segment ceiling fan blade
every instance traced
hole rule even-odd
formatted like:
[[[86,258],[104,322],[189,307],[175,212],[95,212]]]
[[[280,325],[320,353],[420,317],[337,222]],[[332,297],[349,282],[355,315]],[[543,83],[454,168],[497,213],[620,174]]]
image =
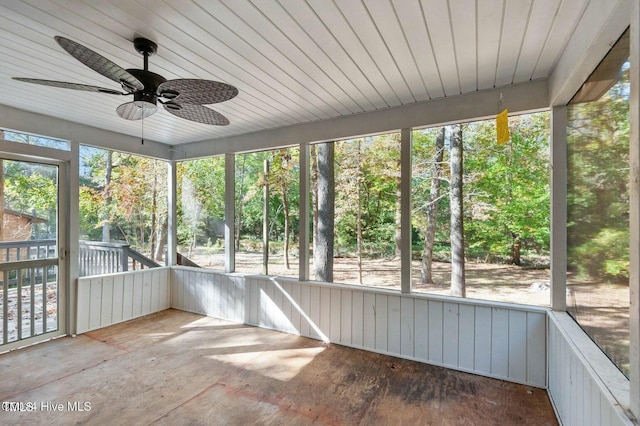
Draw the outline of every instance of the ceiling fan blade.
[[[129,95],[123,92],[106,88],[75,83],[48,80],[14,77],[12,79],[23,82],[38,84],[42,85],[69,89],[103,93],[118,95]]]
[[[197,79],[175,79],[164,82],[158,86],[157,93],[159,96],[169,100],[175,100],[178,104],[204,105],[217,103],[229,100],[238,95],[238,89],[228,84],[216,81]]]
[[[97,72],[108,78],[121,84],[125,87],[130,88],[132,92],[138,90],[144,89],[144,85],[136,78],[124,69],[108,59],[88,48],[76,42],[61,36],[55,36],[54,38],[61,47],[80,62]]]
[[[209,108],[199,105],[184,104],[184,105],[171,102],[167,102],[162,105],[170,113],[181,118],[204,124],[225,126],[230,124],[229,120],[223,115]]]

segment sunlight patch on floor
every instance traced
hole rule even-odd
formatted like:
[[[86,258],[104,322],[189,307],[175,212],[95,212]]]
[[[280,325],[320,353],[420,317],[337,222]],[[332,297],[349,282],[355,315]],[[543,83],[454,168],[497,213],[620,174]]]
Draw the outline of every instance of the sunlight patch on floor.
[[[212,355],[207,358],[243,368],[248,371],[254,372],[269,378],[281,381],[288,381],[296,377],[314,358],[325,350],[325,346],[308,348],[276,350],[262,352],[244,353],[248,356],[253,355],[256,357],[253,363],[246,364],[246,357],[238,358],[237,354],[221,355]]]

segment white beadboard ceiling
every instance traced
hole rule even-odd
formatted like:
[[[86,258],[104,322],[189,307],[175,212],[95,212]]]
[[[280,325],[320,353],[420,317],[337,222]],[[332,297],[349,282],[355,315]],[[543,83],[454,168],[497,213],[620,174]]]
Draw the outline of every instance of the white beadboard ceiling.
[[[13,76],[67,81],[118,89],[118,85],[81,64],[58,46],[53,37],[58,34],[79,42],[125,68],[142,68],[142,58],[134,49],[131,40],[141,35],[158,43],[158,54],[150,58],[149,69],[168,78],[197,78],[217,80],[237,86],[240,93],[235,99],[211,106],[232,121],[225,127],[203,125],[177,118],[160,108],[156,114],[144,120],[144,137],[170,145],[227,137],[399,106],[550,77],[591,0],[162,0],[0,0],[0,104],[133,136],[141,136],[141,122],[129,122],[116,115],[115,108],[130,98],[39,86],[11,80]]]

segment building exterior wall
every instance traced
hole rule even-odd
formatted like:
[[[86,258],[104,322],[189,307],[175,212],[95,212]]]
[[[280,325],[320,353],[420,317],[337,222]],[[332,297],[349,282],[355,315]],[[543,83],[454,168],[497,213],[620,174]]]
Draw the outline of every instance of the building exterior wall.
[[[31,239],[32,225],[31,220],[28,218],[19,216],[12,214],[5,213],[3,216],[3,223],[2,221],[3,231],[1,241],[23,241]]]

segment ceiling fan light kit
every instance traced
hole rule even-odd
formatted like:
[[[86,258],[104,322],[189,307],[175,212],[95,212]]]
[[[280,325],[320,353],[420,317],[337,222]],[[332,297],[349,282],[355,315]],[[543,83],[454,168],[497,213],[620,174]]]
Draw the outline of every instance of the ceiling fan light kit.
[[[162,76],[148,70],[148,58],[157,52],[157,44],[145,38],[136,38],[133,42],[135,50],[144,57],[143,69],[125,69],[83,45],[61,36],[54,36],[56,42],[69,54],[88,67],[102,75],[120,84],[123,91],[95,86],[59,81],[14,77],[14,80],[54,87],[126,96],[133,95],[133,100],[122,104],[116,108],[117,115],[128,120],[139,120],[149,117],[157,111],[157,103],[162,104],[165,110],[177,117],[204,124],[226,126],[230,121],[223,115],[203,105],[224,102],[237,96],[238,89],[228,84],[216,81],[199,79],[181,79],[167,80]]]

